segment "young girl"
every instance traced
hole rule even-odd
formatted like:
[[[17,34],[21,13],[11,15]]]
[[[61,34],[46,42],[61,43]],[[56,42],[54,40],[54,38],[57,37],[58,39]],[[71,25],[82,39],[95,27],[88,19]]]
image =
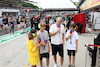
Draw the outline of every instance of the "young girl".
[[[37,66],[40,60],[39,57],[38,46],[39,48],[40,44],[38,44],[38,41],[36,37],[37,35],[37,31],[34,29],[32,29],[28,35],[29,41],[27,43],[27,47],[29,55],[29,61],[31,65],[31,67],[36,67],[36,64]]]

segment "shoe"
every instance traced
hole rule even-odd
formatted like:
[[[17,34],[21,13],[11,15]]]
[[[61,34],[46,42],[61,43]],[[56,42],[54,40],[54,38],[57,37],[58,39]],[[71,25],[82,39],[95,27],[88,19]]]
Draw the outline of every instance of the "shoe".
[[[75,65],[72,65],[72,67],[75,67]]]
[[[68,67],[71,67],[71,64],[69,64]]]
[[[57,67],[57,64],[55,64],[54,67]]]

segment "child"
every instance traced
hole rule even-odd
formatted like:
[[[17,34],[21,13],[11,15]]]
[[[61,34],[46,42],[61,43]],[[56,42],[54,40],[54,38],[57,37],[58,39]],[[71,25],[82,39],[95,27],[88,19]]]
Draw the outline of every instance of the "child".
[[[41,21],[40,26],[41,27],[37,34],[38,39],[41,39],[40,44],[41,44],[40,49],[40,63],[41,67],[42,67],[42,59],[45,58],[46,58],[47,62],[46,60],[47,64],[47,67],[49,67],[49,54],[50,50],[49,41],[49,37],[48,33],[45,29],[46,24],[43,22],[42,23]]]
[[[27,43],[27,47],[29,55],[29,61],[31,65],[31,67],[36,67],[36,64],[37,66],[40,60],[38,50],[37,50],[40,45],[39,43],[38,45],[38,41],[36,37],[37,35],[37,31],[34,29],[32,29],[28,35],[29,41]]]
[[[71,55],[73,55],[73,63],[72,67],[75,67],[75,63],[74,65],[75,61],[75,53],[77,52],[78,48],[78,34],[75,30],[74,32],[75,25],[73,24],[70,25],[70,30],[67,32],[65,37],[66,37],[67,44],[67,48],[69,59],[69,67],[71,67]]]

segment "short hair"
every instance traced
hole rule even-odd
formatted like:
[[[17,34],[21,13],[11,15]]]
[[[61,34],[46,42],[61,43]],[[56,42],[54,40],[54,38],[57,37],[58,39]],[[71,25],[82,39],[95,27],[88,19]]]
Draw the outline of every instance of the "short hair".
[[[77,26],[74,24],[72,24],[69,26],[75,28]]]
[[[46,26],[46,25],[43,21],[42,23],[41,21],[40,26]]]
[[[36,33],[38,31],[36,29],[32,29],[28,35],[29,40],[33,39],[34,38],[32,34],[32,33]]]

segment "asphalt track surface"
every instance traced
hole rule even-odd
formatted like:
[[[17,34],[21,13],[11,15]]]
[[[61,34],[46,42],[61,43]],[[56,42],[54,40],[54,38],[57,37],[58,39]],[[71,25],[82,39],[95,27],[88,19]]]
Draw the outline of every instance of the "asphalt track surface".
[[[28,39],[27,34],[22,34],[21,36],[17,37],[6,42],[2,44],[0,44],[0,67],[30,67],[29,61],[28,60],[29,56],[27,50],[27,43]],[[84,46],[86,43],[93,44],[94,37],[90,34],[83,34],[79,35],[78,53],[77,51],[76,55],[76,61],[75,66],[78,67],[85,67],[86,57],[86,47]],[[64,67],[68,67],[68,58],[67,51],[66,47],[67,43],[65,40],[64,51]],[[50,50],[50,66],[48,67],[53,67],[54,63],[53,56],[52,57],[52,53]],[[87,67],[90,67],[91,61],[91,59],[87,51]],[[58,67],[60,67],[60,58],[58,53],[57,55],[57,63]],[[43,59],[43,67],[46,67],[46,59]],[[40,65],[36,66],[39,67],[40,67]]]

